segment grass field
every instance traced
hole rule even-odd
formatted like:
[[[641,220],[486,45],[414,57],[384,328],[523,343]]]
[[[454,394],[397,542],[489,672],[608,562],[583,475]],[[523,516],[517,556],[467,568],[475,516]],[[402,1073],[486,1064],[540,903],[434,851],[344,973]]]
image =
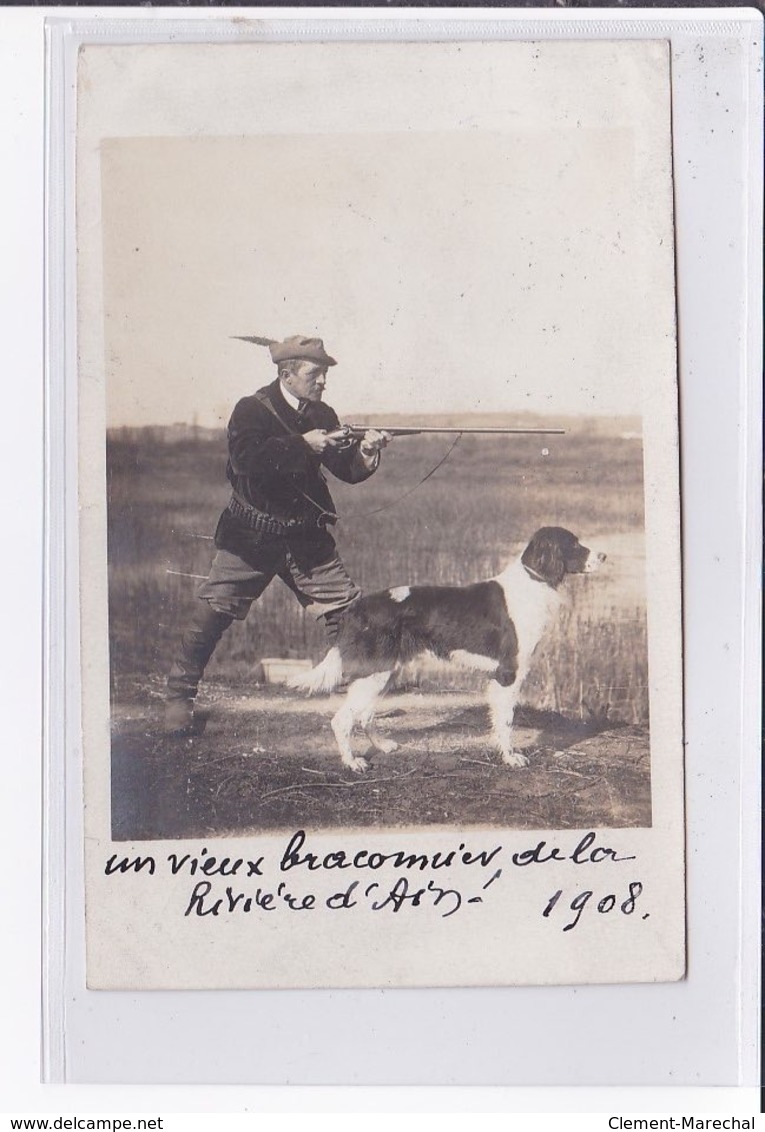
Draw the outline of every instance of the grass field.
[[[447,452],[449,437],[400,438],[386,451],[380,471],[362,486],[331,485],[341,519],[335,534],[348,570],[365,591],[423,582],[459,584],[494,575],[540,525],[561,524],[609,555],[604,574],[570,579],[560,619],[539,646],[522,700],[529,711],[585,741],[602,746],[601,773],[607,763],[616,778],[594,809],[591,795],[578,807],[575,792],[562,790],[568,806],[541,807],[556,823],[646,824],[650,819],[647,748],[648,700],[643,524],[642,444],[622,423],[576,421],[563,437],[463,438],[442,468],[417,490],[405,495]],[[206,575],[214,551],[210,539],[227,496],[225,436],[205,431],[136,429],[112,432],[108,439],[110,637],[115,756],[122,770],[131,749],[135,765],[114,795],[126,836],[137,835],[149,819],[136,800],[155,772],[166,775],[181,751],[155,732],[165,676],[197,583],[187,575]],[[263,782],[253,785],[253,763],[245,750],[241,773],[203,788],[205,804],[189,813],[184,829],[240,828],[249,820],[264,828],[296,819],[280,817],[295,785],[281,780],[292,764],[265,756],[302,749],[320,733],[319,754],[334,774],[325,703],[315,705],[311,719],[297,711],[294,697],[260,718],[254,700],[259,659],[265,656],[319,657],[325,651],[322,630],[278,581],[268,589],[245,622],[229,629],[208,668],[204,697],[214,707],[211,725],[192,751],[203,760],[194,775],[196,786],[211,773],[216,751],[226,753],[241,740],[239,731],[216,731],[216,712],[250,703]],[[431,762],[467,758],[468,738],[487,730],[471,676],[455,678],[444,694],[466,726],[452,724],[432,705],[424,714],[434,728],[415,740]],[[393,797],[381,809],[306,805],[319,825],[428,821],[426,802],[414,808]],[[506,799],[483,812],[478,802],[444,820],[532,825],[543,816],[526,798],[524,814]],[[603,747],[605,733],[629,735],[630,773],[620,777],[621,755]],[[551,751],[547,771],[565,784],[564,766]],[[409,694],[421,696],[434,690],[426,678]],[[274,799],[253,814],[252,795]],[[145,816],[127,820],[136,807]]]

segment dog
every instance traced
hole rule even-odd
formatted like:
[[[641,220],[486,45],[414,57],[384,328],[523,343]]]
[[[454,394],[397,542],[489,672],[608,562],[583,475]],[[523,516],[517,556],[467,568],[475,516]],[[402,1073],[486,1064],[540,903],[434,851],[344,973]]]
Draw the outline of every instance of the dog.
[[[529,763],[525,755],[513,749],[513,721],[520,688],[528,672],[533,652],[560,601],[559,588],[567,574],[591,574],[606,561],[606,555],[583,546],[573,533],[561,527],[543,527],[535,533],[519,558],[493,579],[465,586],[401,586],[361,598],[348,609],[335,644],[316,667],[290,681],[293,687],[311,694],[331,691],[348,680],[346,700],[331,722],[343,764],[357,773],[367,770],[367,759],[353,754],[350,736],[358,723],[375,750],[390,754],[398,744],[378,734],[374,725],[376,704],[396,675],[410,662],[428,657],[487,674],[493,741],[507,767],[521,768]]]

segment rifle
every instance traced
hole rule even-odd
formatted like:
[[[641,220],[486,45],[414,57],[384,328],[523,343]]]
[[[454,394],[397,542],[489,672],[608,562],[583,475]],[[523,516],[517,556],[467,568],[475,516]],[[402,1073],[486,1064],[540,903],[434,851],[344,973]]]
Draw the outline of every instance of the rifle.
[[[397,427],[399,426],[345,424],[335,431],[328,433],[328,438],[336,442],[337,448],[347,448],[355,440],[362,438],[369,429],[386,433],[393,437],[400,436],[411,436],[423,434],[464,435],[564,435],[566,430],[558,428],[516,428],[482,427],[475,428],[414,426]]]

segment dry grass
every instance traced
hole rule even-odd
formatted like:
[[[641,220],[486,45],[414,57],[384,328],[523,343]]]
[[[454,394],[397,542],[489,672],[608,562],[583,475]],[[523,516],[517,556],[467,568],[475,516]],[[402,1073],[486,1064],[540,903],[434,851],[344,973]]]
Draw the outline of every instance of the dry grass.
[[[459,584],[494,575],[540,525],[563,524],[609,552],[609,574],[570,581],[570,600],[538,651],[524,697],[530,705],[579,719],[607,718],[629,724],[648,723],[647,667],[642,540],[642,447],[638,441],[608,434],[601,425],[590,431],[583,427],[562,438],[464,438],[443,468],[409,497],[375,515],[367,514],[396,500],[436,463],[450,442],[440,437],[401,439],[385,454],[383,469],[363,486],[332,485],[342,518],[336,536],[349,571],[367,592],[397,584],[426,582]],[[110,622],[113,687],[118,698],[167,670],[196,582],[166,572],[205,575],[214,551],[209,539],[228,494],[224,477],[225,436],[201,432],[195,436],[144,429],[111,433],[108,443]],[[233,626],[223,639],[208,670],[209,678],[241,684],[251,680],[260,656],[319,656],[324,649],[323,632],[277,581],[254,607],[246,623]]]
[[[210,836],[289,828],[436,827],[570,828],[647,825],[651,820],[644,576],[641,445],[600,423],[581,424],[562,439],[463,440],[444,467],[412,495],[376,515],[367,514],[396,500],[436,464],[448,446],[446,438],[401,439],[386,453],[381,473],[354,489],[338,484],[334,493],[343,521],[336,535],[349,570],[366,591],[416,582],[463,583],[495,574],[540,525],[563,524],[610,556],[604,573],[567,581],[567,602],[537,651],[517,719],[517,741],[530,755],[523,772],[504,768],[487,742],[488,712],[469,675],[453,678],[451,692],[422,674],[417,685],[393,697],[381,726],[401,743],[398,753],[374,757],[368,774],[359,778],[342,769],[327,718],[337,703],[253,687],[258,660],[266,655],[319,657],[325,647],[321,630],[278,581],[267,590],[246,621],[227,632],[210,666],[199,702],[208,715],[206,727],[195,737],[169,738],[160,730],[164,681],[196,583],[166,571],[205,575],[213,555],[210,537],[227,498],[224,436],[152,430],[123,431],[109,437],[110,636],[113,686],[112,819],[115,838]]]
[[[392,755],[370,754],[370,771],[358,777],[341,766],[328,720],[340,697],[296,701],[294,695],[274,689],[245,694],[210,681],[203,696],[208,718],[204,731],[193,738],[164,736],[161,731],[160,687],[153,705],[122,706],[114,720],[112,751],[112,814],[115,839],[252,835],[266,830],[446,827],[468,828],[559,829],[646,826],[651,822],[649,743],[646,729],[598,720],[579,721],[526,708],[519,712],[516,740],[529,756],[529,766],[519,771],[506,768],[487,745],[488,711],[479,696],[443,691],[436,695],[410,691],[392,695],[380,727],[401,745]]]

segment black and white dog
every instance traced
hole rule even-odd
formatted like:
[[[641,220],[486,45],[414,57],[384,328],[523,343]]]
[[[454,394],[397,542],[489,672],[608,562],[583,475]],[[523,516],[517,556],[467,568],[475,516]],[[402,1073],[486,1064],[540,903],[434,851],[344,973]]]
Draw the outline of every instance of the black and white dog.
[[[512,732],[516,703],[534,651],[560,599],[558,588],[567,574],[586,574],[597,570],[607,556],[584,547],[572,533],[558,526],[538,529],[519,558],[494,579],[462,587],[440,586],[403,586],[364,597],[348,609],[337,641],[320,664],[291,683],[307,693],[330,692],[346,679],[350,682],[345,702],[331,721],[343,764],[355,771],[364,771],[368,764],[364,758],[352,755],[351,734],[358,723],[373,746],[385,754],[397,749],[394,741],[381,737],[374,729],[375,706],[393,678],[411,661],[425,656],[486,673],[493,731],[492,740],[506,765],[520,768],[529,762],[523,754],[513,749]]]

